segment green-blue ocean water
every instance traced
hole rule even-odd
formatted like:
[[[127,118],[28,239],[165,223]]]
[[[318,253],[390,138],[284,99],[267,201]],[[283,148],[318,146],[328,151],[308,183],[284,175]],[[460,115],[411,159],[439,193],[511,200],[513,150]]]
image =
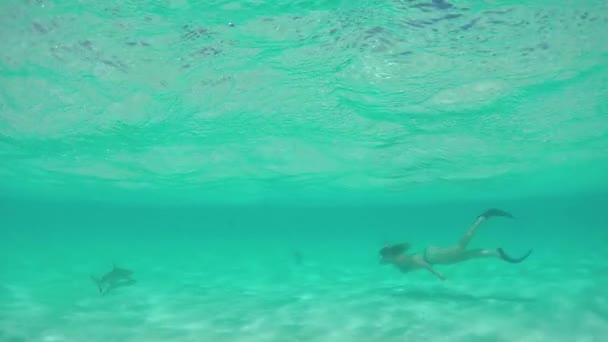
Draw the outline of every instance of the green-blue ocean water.
[[[608,101],[608,6],[605,1],[467,1],[445,0],[307,1],[185,1],[5,0],[0,7],[0,341],[603,341],[608,339]],[[502,248],[516,256],[534,248],[530,257],[518,265],[491,258],[435,267],[448,278],[442,282],[425,270],[404,274],[378,260],[378,250],[388,243],[410,242],[415,253],[430,245],[448,246],[456,243],[480,213],[494,207],[510,211],[516,219],[494,218],[483,224],[471,243],[471,248]],[[113,264],[132,270],[136,282],[101,295],[92,277],[111,271]]]

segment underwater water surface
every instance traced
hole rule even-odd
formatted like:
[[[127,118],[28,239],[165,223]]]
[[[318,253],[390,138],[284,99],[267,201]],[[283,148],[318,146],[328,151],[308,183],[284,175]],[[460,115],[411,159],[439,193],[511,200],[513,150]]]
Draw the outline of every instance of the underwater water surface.
[[[0,341],[604,341],[608,336],[608,111],[608,4],[604,1],[450,1],[446,0],[276,1],[80,1],[10,0],[0,3],[0,167]],[[388,243],[409,242],[416,253],[431,245],[454,245],[474,221],[487,208],[507,209],[516,219],[492,218],[481,226],[470,245],[475,248],[502,248],[516,256],[534,249],[528,260],[514,265],[495,259],[472,260],[452,266],[436,266],[446,278],[445,282],[424,271],[403,274],[378,260],[378,250]],[[99,290],[126,280],[103,294]]]

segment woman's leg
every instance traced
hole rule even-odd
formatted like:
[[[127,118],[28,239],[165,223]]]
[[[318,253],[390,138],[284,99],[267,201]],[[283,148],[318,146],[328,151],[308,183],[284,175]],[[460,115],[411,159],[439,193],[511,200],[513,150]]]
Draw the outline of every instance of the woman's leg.
[[[481,258],[499,258],[501,257],[499,252],[495,249],[473,249],[471,250],[465,251],[463,256],[464,260],[474,259]]]
[[[466,249],[468,245],[476,233],[480,225],[484,222],[491,217],[498,216],[513,218],[513,217],[510,213],[497,209],[489,209],[480,215],[470,228],[466,231],[464,235],[460,240],[458,245],[462,250]]]
[[[532,252],[530,249],[527,253],[520,257],[513,257],[509,255],[501,248],[496,249],[476,249],[465,251],[463,255],[463,260],[475,259],[480,258],[486,258],[491,257],[498,258],[510,263],[519,263],[525,260]]]
[[[432,246],[427,249],[424,255],[426,261],[431,264],[437,263],[440,264],[446,264],[464,261],[472,258],[491,257],[500,257],[501,255],[498,250],[492,250],[478,249],[469,251],[465,250],[476,233],[481,224],[491,217],[496,216],[512,217],[509,213],[496,209],[489,209],[479,216],[473,224],[465,233],[460,240],[459,243],[454,246],[448,247],[434,247]]]
[[[486,218],[482,216],[481,215],[465,233],[460,240],[458,244],[458,248],[462,250],[465,250],[472,239],[476,233],[479,227],[486,219]]]

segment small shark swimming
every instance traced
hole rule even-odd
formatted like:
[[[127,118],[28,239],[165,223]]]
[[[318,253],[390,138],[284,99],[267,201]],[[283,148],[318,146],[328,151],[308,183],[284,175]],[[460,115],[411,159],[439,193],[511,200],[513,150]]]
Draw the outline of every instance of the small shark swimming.
[[[110,291],[115,289],[119,287],[132,285],[136,282],[133,278],[133,272],[129,270],[118,267],[114,264],[112,270],[103,275],[101,278],[94,276],[91,277],[96,284],[98,288],[101,295],[105,295]]]

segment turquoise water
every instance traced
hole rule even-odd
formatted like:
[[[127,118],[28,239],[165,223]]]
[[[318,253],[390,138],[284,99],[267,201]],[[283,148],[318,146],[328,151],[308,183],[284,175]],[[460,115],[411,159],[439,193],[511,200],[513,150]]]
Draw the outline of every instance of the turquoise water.
[[[376,1],[77,1],[11,0],[0,3],[0,216],[0,341],[604,341],[608,335],[608,218],[608,70],[608,4],[603,1],[450,1],[446,0]],[[385,243],[410,242],[416,252],[429,245],[454,245],[480,212],[493,206],[513,212],[516,220],[492,219],[481,227],[471,247],[502,248],[517,256],[534,247],[531,257],[517,266],[493,258],[437,267],[448,279],[442,282],[423,270],[406,275],[378,262],[378,251]],[[137,283],[100,295],[91,277],[108,273],[114,263],[133,271]]]

